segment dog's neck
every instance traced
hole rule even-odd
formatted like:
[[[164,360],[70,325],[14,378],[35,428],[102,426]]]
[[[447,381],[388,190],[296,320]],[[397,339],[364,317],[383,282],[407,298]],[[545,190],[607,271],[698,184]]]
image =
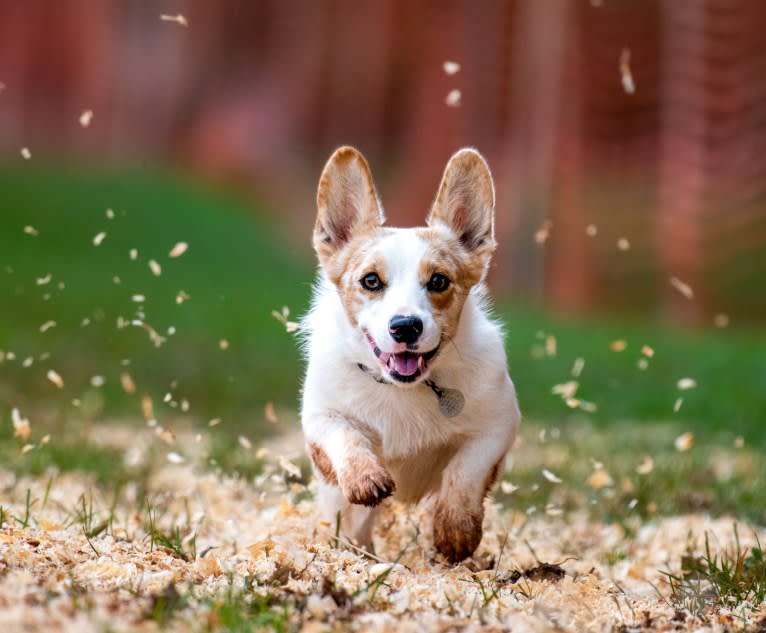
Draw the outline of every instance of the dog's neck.
[[[454,389],[440,387],[432,379],[426,379],[422,383],[432,390],[436,396],[438,400],[440,412],[447,418],[451,418],[456,416],[463,410],[465,403],[465,398],[461,391]],[[392,382],[375,373],[371,368],[361,363],[357,363],[358,368],[376,382],[380,384],[394,386]]]

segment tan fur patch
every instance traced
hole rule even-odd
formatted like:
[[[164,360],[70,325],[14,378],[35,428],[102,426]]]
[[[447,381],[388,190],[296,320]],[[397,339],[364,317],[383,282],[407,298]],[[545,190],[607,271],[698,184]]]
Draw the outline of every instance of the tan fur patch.
[[[350,503],[368,506],[375,506],[395,491],[395,483],[391,476],[370,454],[356,453],[350,457],[344,466],[340,474],[340,486],[345,497]]]
[[[472,555],[480,543],[482,536],[482,524],[484,513],[483,506],[479,505],[478,509],[471,509],[472,504],[454,505],[441,500],[436,504],[433,523],[433,538],[436,549],[451,563],[457,563]]]
[[[331,266],[331,259],[346,245],[353,239],[369,233],[382,224],[383,217],[369,166],[363,156],[352,147],[341,147],[335,151],[326,164],[321,175],[317,192],[317,207],[318,211],[313,234],[313,243],[321,264],[327,271]]]
[[[425,286],[433,274],[438,272],[446,275],[450,280],[450,286],[446,291],[429,293],[429,298],[433,311],[433,315],[441,330],[443,339],[450,340],[455,334],[465,301],[473,287],[481,281],[488,260],[479,252],[468,250],[446,231],[436,228],[417,228],[419,237],[429,244],[428,255],[421,261],[418,272],[421,283]]]
[[[505,459],[504,455],[490,470],[487,477],[485,481],[484,492],[482,496],[483,498],[487,496],[491,488],[495,484],[499,477],[502,473],[502,469]]]
[[[360,283],[362,276],[372,272],[377,273],[383,282],[387,284],[387,278],[385,261],[377,258],[367,261],[369,248],[374,242],[377,234],[382,234],[384,230],[377,227],[377,230],[354,239],[342,252],[333,257],[325,268],[329,279],[337,287],[342,304],[352,326],[356,327],[358,323],[356,315],[365,302],[371,299],[382,298],[384,293],[375,293],[364,289]]]
[[[337,485],[338,481],[337,475],[328,456],[324,450],[316,444],[312,443],[309,445],[310,457],[319,474],[326,483]]]

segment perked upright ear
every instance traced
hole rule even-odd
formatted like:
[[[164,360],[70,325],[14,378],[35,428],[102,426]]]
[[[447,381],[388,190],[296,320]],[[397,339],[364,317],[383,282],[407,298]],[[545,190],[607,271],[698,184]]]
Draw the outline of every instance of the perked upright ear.
[[[327,161],[320,178],[317,194],[317,204],[318,212],[313,235],[313,245],[321,261],[335,253],[356,235],[373,230],[384,222],[384,217],[368,164],[362,154],[352,147],[345,146],[337,149]]]
[[[492,177],[486,161],[475,149],[465,148],[455,153],[450,159],[445,169],[438,192],[427,220],[429,226],[440,223],[450,228],[469,251],[479,251],[488,258],[495,248],[494,233],[494,210],[495,198]]]

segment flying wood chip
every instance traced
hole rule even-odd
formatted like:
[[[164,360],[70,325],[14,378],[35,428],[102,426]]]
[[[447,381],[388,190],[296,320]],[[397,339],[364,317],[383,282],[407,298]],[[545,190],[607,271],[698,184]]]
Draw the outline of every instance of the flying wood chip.
[[[185,242],[177,242],[174,246],[169,253],[169,258],[178,258],[186,252],[188,248],[188,244]]]
[[[175,15],[161,14],[160,19],[161,21],[170,22],[176,23],[188,29],[188,22],[185,16],[179,13]]]
[[[447,60],[443,64],[443,69],[446,75],[453,75],[459,72],[461,68],[460,64],[456,62]]]
[[[460,90],[454,89],[449,92],[445,99],[446,105],[450,107],[455,107],[455,108],[460,106],[462,94]]]
[[[684,282],[677,277],[674,276],[669,279],[670,283],[681,295],[690,300],[694,298],[694,294],[693,290],[690,285]]]
[[[62,378],[55,370],[52,369],[47,372],[47,376],[48,380],[54,384],[54,385],[60,389],[64,388],[64,382]]]

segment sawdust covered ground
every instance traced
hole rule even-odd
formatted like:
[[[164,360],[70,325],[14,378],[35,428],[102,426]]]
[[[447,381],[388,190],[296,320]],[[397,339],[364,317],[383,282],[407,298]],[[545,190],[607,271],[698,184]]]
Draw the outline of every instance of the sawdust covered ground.
[[[669,600],[665,571],[676,571],[693,535],[707,534],[721,548],[733,544],[732,519],[693,515],[659,518],[635,526],[596,522],[582,511],[558,516],[531,514],[488,501],[484,538],[473,560],[451,567],[438,560],[431,546],[428,518],[395,503],[387,503],[377,535],[375,559],[335,541],[333,527],[319,522],[311,496],[312,483],[301,483],[294,437],[277,457],[276,448],[259,453],[267,461],[263,474],[252,481],[217,474],[188,455],[155,465],[144,482],[122,487],[118,496],[80,473],[18,478],[8,471],[0,472],[1,504],[5,519],[0,535],[0,631],[148,631],[265,630],[459,631],[719,631],[759,627],[765,609],[721,608],[697,616]],[[139,451],[148,432],[121,430],[109,440]],[[739,531],[743,545],[766,540],[766,532]]]

